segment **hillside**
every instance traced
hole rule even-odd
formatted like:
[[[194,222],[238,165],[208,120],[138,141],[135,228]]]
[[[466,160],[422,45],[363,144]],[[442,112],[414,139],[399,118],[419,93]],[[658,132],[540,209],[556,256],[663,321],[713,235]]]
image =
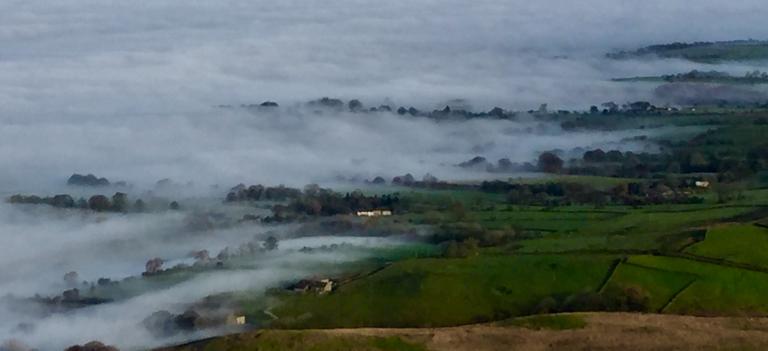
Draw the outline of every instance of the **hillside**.
[[[647,57],[672,58],[684,59],[695,62],[704,63],[715,63],[729,61],[751,61],[768,59],[768,41],[756,40],[738,40],[734,41],[703,42],[683,43],[674,43],[657,45],[653,45],[629,51],[622,51],[610,53],[606,55],[608,58],[617,59],[626,59]]]
[[[314,330],[299,331],[279,330],[259,331],[219,337],[163,349],[156,351],[265,350],[449,350],[461,351],[520,350],[683,350],[762,350],[768,348],[768,320],[751,318],[712,318],[648,314],[608,313],[586,313],[582,314],[558,315],[516,319],[493,324],[483,324],[444,328],[379,329],[375,328]]]

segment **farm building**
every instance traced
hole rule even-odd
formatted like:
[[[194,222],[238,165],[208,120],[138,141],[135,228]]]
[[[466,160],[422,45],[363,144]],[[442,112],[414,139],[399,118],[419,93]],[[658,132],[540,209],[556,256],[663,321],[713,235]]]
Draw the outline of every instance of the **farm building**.
[[[319,294],[324,294],[332,292],[336,284],[335,280],[329,279],[314,280],[306,279],[302,279],[297,283],[289,287],[289,289],[298,292],[313,292]]]
[[[246,323],[246,317],[243,315],[236,315],[232,314],[232,315],[227,316],[226,324],[231,325],[245,325]]]
[[[393,211],[389,210],[371,210],[369,211],[357,211],[357,216],[362,217],[372,217],[387,216],[391,216]]]

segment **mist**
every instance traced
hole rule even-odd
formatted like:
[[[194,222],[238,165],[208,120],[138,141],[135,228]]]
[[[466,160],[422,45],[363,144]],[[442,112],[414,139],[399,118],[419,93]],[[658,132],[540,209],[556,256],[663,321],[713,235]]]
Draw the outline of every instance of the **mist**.
[[[128,350],[143,349],[215,334],[223,331],[215,329],[158,338],[142,325],[142,321],[156,311],[165,310],[178,314],[209,295],[237,291],[249,291],[257,295],[269,288],[316,274],[327,273],[328,267],[365,258],[370,248],[392,247],[401,244],[398,239],[368,238],[318,235],[304,238],[287,238],[288,226],[266,227],[256,224],[245,224],[198,232],[190,231],[184,224],[184,218],[193,212],[130,214],[64,213],[46,207],[10,206],[2,203],[0,232],[10,234],[5,237],[0,264],[6,267],[0,275],[0,291],[4,298],[0,304],[0,340],[16,339],[41,350],[54,350],[96,339]],[[247,257],[248,268],[204,271],[176,284],[161,286],[149,284],[139,293],[108,303],[80,308],[64,313],[38,315],[19,312],[20,302],[4,300],[10,297],[25,298],[35,295],[54,296],[69,288],[62,278],[66,272],[75,271],[81,281],[93,282],[102,277],[118,282],[125,278],[141,276],[147,258],[162,257],[169,266],[190,261],[189,253],[196,250],[209,250],[214,255],[226,247],[236,248],[241,244],[255,240],[263,240],[268,235],[277,235],[282,239],[277,250]],[[302,253],[298,250],[305,247],[316,248],[334,244],[349,244],[331,252]],[[235,207],[222,209],[232,215],[240,210]],[[33,326],[22,330],[19,325]]]

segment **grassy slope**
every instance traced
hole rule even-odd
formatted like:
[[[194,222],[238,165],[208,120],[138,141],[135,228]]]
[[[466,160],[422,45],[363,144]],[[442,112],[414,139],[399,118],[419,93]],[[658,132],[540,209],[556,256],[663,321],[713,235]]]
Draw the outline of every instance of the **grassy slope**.
[[[236,350],[306,350],[349,351],[402,350],[468,351],[497,350],[600,350],[608,351],[647,350],[765,350],[768,345],[768,320],[752,318],[709,318],[647,314],[611,313],[580,313],[528,317],[504,321],[490,325],[473,325],[448,328],[394,329],[344,329],[297,331],[255,331],[242,334],[225,336],[161,350],[170,351]]]
[[[495,325],[506,326],[514,326],[528,329],[537,330],[547,329],[552,330],[563,330],[580,329],[585,327],[587,323],[584,317],[578,314],[556,314],[552,315],[537,315],[533,316],[516,318],[496,323]]]
[[[613,259],[609,252],[624,251],[628,254],[656,251],[674,253],[690,242],[689,228],[698,228],[751,212],[755,209],[752,205],[764,203],[764,190],[747,191],[744,199],[729,205],[705,204],[647,206],[638,210],[616,205],[597,210],[588,206],[572,206],[552,209],[501,205],[498,196],[474,191],[418,192],[419,201],[438,207],[455,200],[467,204],[467,220],[477,222],[488,228],[501,227],[512,223],[527,230],[541,229],[542,237],[517,241],[510,256],[482,256],[469,259],[423,259],[402,261],[372,276],[344,285],[334,294],[323,296],[282,294],[279,298],[284,304],[272,310],[280,317],[278,327],[441,326],[462,324],[530,313],[533,306],[546,296],[562,296],[586,290],[597,290]],[[649,292],[652,309],[693,313],[716,311],[736,314],[759,300],[751,300],[731,289],[719,289],[721,284],[746,284],[738,279],[752,280],[763,276],[755,272],[674,258],[636,256],[618,266],[606,287],[636,285]],[[424,223],[428,214],[421,212],[398,217],[413,223]],[[719,288],[718,297],[704,301],[696,297],[706,288]],[[439,223],[450,221],[450,213],[437,211],[438,218],[430,219]],[[750,244],[732,243],[734,251],[742,253]],[[745,301],[728,305],[712,305],[719,297],[724,301]],[[492,249],[487,252],[510,254],[509,250]],[[642,260],[659,260],[663,264],[649,265]],[[513,253],[546,253],[542,255],[517,255]],[[695,253],[703,243],[688,249]],[[735,258],[734,262],[751,262]],[[763,288],[755,285],[756,292]]]
[[[759,314],[768,314],[768,274],[677,258],[650,256],[635,256],[630,258],[628,262],[646,267],[696,275],[698,278],[675,298],[663,311],[670,313],[716,314],[738,314],[742,313]]]
[[[716,207],[687,212],[655,211],[650,206],[648,210],[633,211],[610,220],[586,222],[580,227],[575,227],[577,233],[546,236],[542,238],[522,242],[521,252],[558,252],[578,250],[645,250],[658,249],[663,242],[662,237],[672,234],[684,228],[702,225],[726,218],[750,212],[752,209],[748,207]]]
[[[698,45],[682,48],[672,48],[657,50],[654,54],[659,57],[664,58],[679,58],[701,63],[716,63],[730,61],[746,61],[763,60],[768,59],[768,43],[763,41],[743,42],[718,42],[706,45]],[[629,53],[626,57],[641,57],[646,55],[635,53]]]
[[[351,327],[374,326],[398,327],[421,326],[444,326],[486,321],[529,313],[530,309],[543,298],[552,295],[565,295],[585,291],[596,291],[607,275],[614,259],[610,256],[480,256],[468,259],[424,259],[399,262],[371,276],[343,286],[335,293],[323,296],[309,295],[288,295],[283,300],[283,304],[273,310],[280,318],[276,324],[281,327]]]
[[[696,255],[722,259],[729,261],[764,267],[768,268],[768,258],[765,251],[768,250],[768,229],[749,224],[740,224],[714,227],[708,230],[705,240],[688,248],[686,252]]]
[[[686,287],[695,280],[698,276],[688,273],[671,271],[664,269],[651,268],[625,262],[622,262],[616,269],[607,283],[604,289],[609,289],[615,287],[637,286],[642,288],[649,293],[650,303],[650,307],[652,311],[660,311],[670,300],[674,295]]]
[[[377,351],[422,351],[426,350],[425,346],[416,343],[404,341],[400,337],[394,336],[382,337],[351,335],[342,336],[298,331],[262,331],[264,332],[248,333],[220,337],[193,343],[172,348],[177,351],[341,351],[354,350]]]

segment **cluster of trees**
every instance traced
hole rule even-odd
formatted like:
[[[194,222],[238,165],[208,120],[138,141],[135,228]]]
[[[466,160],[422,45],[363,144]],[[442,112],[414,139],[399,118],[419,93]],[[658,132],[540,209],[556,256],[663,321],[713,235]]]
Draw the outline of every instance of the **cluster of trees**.
[[[27,195],[17,194],[10,197],[7,201],[12,204],[32,204],[36,205],[43,204],[59,208],[67,208],[88,209],[100,212],[142,212],[146,210],[146,205],[142,199],[138,199],[130,204],[127,194],[120,192],[116,192],[111,198],[100,194],[94,195],[87,199],[81,197],[76,200],[70,195],[66,194],[61,194],[50,197],[42,197],[35,195]],[[180,209],[180,205],[175,200],[169,203],[169,209],[176,210]]]
[[[733,82],[756,83],[768,82],[768,72],[764,72],[757,70],[751,71],[746,73],[742,76],[733,76],[725,72],[716,71],[712,70],[708,71],[703,71],[693,70],[686,73],[681,73],[661,76],[662,79],[669,82]]]
[[[727,54],[729,49],[746,46],[759,46],[766,45],[765,41],[749,39],[750,40],[739,40],[711,42],[704,41],[692,42],[676,42],[665,44],[656,44],[630,51],[620,51],[606,54],[606,57],[612,59],[626,59],[639,56],[656,55],[662,57],[679,57],[701,61],[706,58],[711,60],[718,58],[717,54]],[[702,50],[690,51],[684,51],[691,48],[699,48],[718,49],[715,51],[706,51]]]
[[[460,221],[442,223],[433,229],[431,241],[437,243],[454,243],[458,245],[469,245],[469,248],[476,247],[498,246],[513,240],[517,237],[517,232],[513,227],[509,226],[492,229],[486,228],[479,223],[470,221],[463,217]]]
[[[661,178],[670,174],[716,173],[721,182],[730,182],[742,179],[758,172],[768,169],[768,144],[749,147],[744,154],[734,153],[727,155],[719,153],[708,147],[716,143],[725,143],[732,147],[731,142],[725,140],[719,141],[709,132],[682,145],[664,144],[674,151],[659,154],[624,152],[613,150],[606,152],[600,149],[586,151],[581,159],[572,159],[568,163],[553,152],[545,152],[540,154],[537,165],[538,170],[547,173],[579,175],[587,175],[630,178]]]
[[[443,256],[449,258],[465,258],[478,255],[480,246],[479,245],[479,241],[476,239],[471,237],[459,242],[454,240],[452,240],[444,244]]]
[[[226,202],[251,201],[282,201],[299,198],[302,194],[301,190],[284,186],[282,185],[275,187],[266,187],[260,184],[254,185],[246,187],[243,183],[231,188],[226,197]]]
[[[614,312],[651,312],[650,299],[650,294],[640,286],[629,285],[625,286],[610,287],[601,292],[586,292],[574,294],[563,297],[546,297],[533,307],[532,314],[543,314],[569,312],[605,311]]]
[[[76,173],[71,175],[67,182],[68,185],[81,186],[106,186],[110,185],[109,179],[101,177],[101,179],[93,174],[82,175]]]
[[[190,332],[221,324],[210,320],[204,317],[192,308],[180,314],[173,314],[167,311],[163,310],[155,312],[143,320],[142,324],[150,333],[156,337],[169,337],[177,334],[181,332]]]
[[[695,42],[691,43],[683,42],[673,42],[675,43],[651,45],[631,51],[625,51],[623,50],[618,52],[605,54],[607,58],[616,59],[623,59],[630,58],[634,56],[640,56],[654,54],[658,54],[669,51],[685,49],[700,46],[712,45],[712,42]]]
[[[79,288],[73,288],[63,291],[61,295],[50,297],[45,297],[36,295],[28,300],[32,302],[44,307],[47,313],[61,313],[69,311],[73,309],[81,308],[111,302],[111,300],[103,298],[90,296],[81,296]]]
[[[286,205],[277,205],[273,206],[273,216],[265,218],[264,221],[269,222],[277,222],[294,219],[300,216],[329,216],[347,214],[353,214],[359,211],[365,211],[377,209],[384,209],[395,210],[400,203],[400,199],[397,195],[367,196],[358,190],[343,195],[328,189],[321,188],[316,185],[308,185],[304,190],[300,196]]]
[[[515,205],[534,205],[551,207],[556,206],[565,206],[575,204],[591,204],[599,207],[610,204],[638,205],[669,203],[701,203],[703,199],[695,196],[690,190],[692,183],[684,180],[675,181],[632,182],[618,185],[607,191],[597,189],[587,184],[570,182],[551,182],[540,184],[517,184],[496,180],[498,181],[486,181],[481,184],[480,189],[485,192],[506,194],[508,203]]]
[[[199,250],[191,252],[188,256],[196,260],[191,268],[188,264],[179,264],[168,269],[164,268],[165,261],[161,258],[153,258],[147,261],[145,265],[145,270],[141,275],[146,276],[156,275],[172,271],[177,271],[192,268],[200,268],[223,267],[226,261],[236,257],[249,256],[269,251],[277,250],[279,245],[279,241],[274,235],[269,235],[266,239],[260,240],[256,238],[240,245],[238,248],[231,248],[228,246],[223,249],[214,257],[211,256],[208,250]]]
[[[74,345],[69,347],[64,351],[120,351],[117,347],[110,345],[106,345],[99,341],[92,341],[81,345]]]
[[[512,119],[517,115],[514,112],[508,111],[499,107],[495,107],[490,110],[482,112],[473,112],[464,107],[452,108],[450,105],[443,108],[430,111],[422,111],[412,106],[408,107],[403,106],[395,107],[384,104],[378,106],[366,107],[360,100],[356,99],[345,101],[337,98],[324,97],[307,102],[306,106],[320,112],[324,110],[339,111],[347,111],[355,113],[369,113],[384,112],[395,113],[399,115],[408,115],[416,117],[423,117],[437,119],[450,119],[454,118],[458,119],[487,118]],[[260,104],[254,104],[240,105],[243,108],[263,110],[280,106],[275,102],[271,101],[266,101]],[[221,105],[222,108],[232,108],[232,106],[225,105]]]
[[[430,189],[447,190],[461,188],[461,185],[445,182],[428,173],[424,175],[421,180],[417,180],[412,174],[408,173],[401,176],[395,176],[391,181],[392,185],[409,187]],[[377,177],[367,183],[377,185],[383,185],[387,183],[382,177]]]
[[[492,173],[503,173],[526,172],[531,172],[536,171],[536,166],[530,163],[519,163],[513,162],[506,158],[499,159],[495,164],[489,161],[485,157],[478,156],[457,165],[462,168],[489,172]]]

